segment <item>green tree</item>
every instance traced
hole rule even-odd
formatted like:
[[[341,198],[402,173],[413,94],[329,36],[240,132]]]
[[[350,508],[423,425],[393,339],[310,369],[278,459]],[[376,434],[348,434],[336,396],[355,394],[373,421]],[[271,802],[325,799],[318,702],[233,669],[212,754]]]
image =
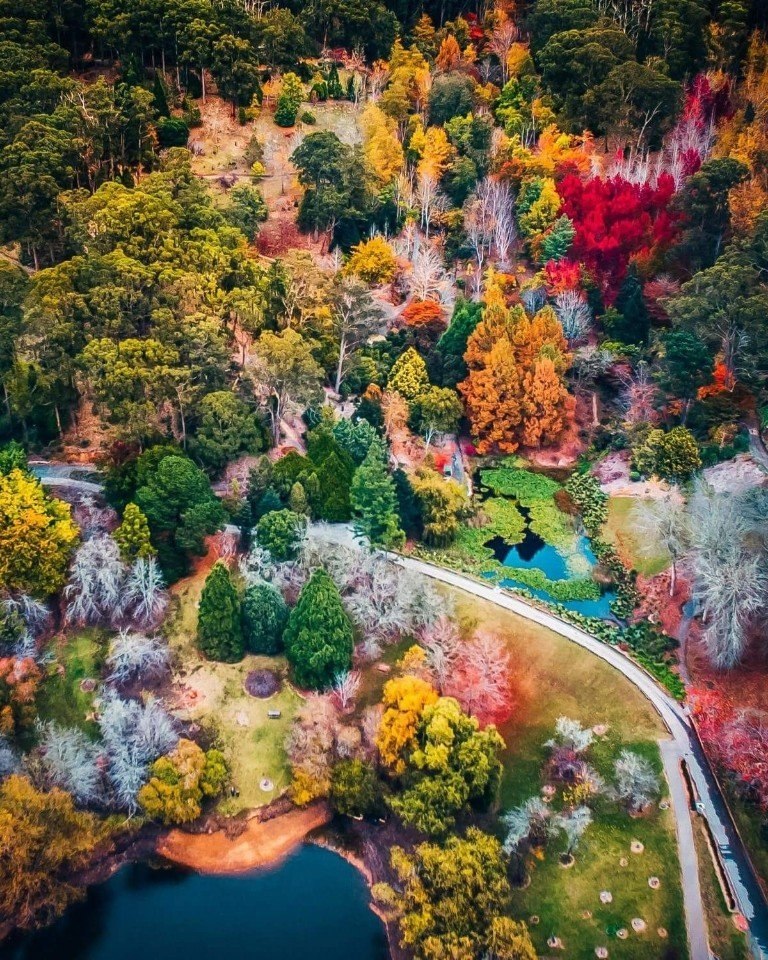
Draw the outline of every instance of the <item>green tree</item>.
[[[406,758],[406,770],[403,776],[403,790],[389,799],[390,806],[405,824],[429,835],[445,834],[452,828],[458,815],[468,811],[470,804],[476,807],[487,807],[494,799],[500,780],[502,767],[497,755],[505,744],[493,725],[481,731],[477,719],[464,713],[455,699],[442,697],[424,709],[416,731],[415,743]]]
[[[221,96],[231,101],[233,118],[235,117],[237,106],[249,106],[254,96],[260,94],[259,70],[255,51],[249,41],[226,33],[213,45],[211,57],[211,69],[218,86]]]
[[[235,662],[242,659],[244,649],[239,599],[228,569],[221,561],[217,561],[206,579],[200,598],[198,617],[197,638],[197,646],[209,659],[227,662]]]
[[[334,523],[347,522],[351,515],[350,490],[353,477],[353,471],[344,458],[334,451],[324,458],[316,472],[318,484],[318,495],[315,511],[319,519]]]
[[[410,853],[399,847],[392,848],[391,862],[400,884],[397,891],[387,885],[376,885],[373,893],[385,903],[398,909],[403,943],[420,960],[434,960],[445,957],[463,958],[493,957],[502,960],[537,960],[526,926],[507,919],[511,892],[500,842],[495,838],[471,826],[463,837],[451,836],[444,845],[423,842]]]
[[[376,812],[379,806],[381,793],[375,771],[372,766],[358,759],[341,760],[334,766],[331,776],[330,799],[332,806],[337,812],[347,816],[356,817],[370,816]]]
[[[337,675],[350,669],[354,644],[352,626],[342,604],[338,589],[328,574],[322,569],[317,569],[302,590],[297,604],[291,612],[284,636],[286,655],[293,669],[296,682],[303,687],[322,689],[329,686]]]
[[[464,73],[455,71],[449,73],[436,75],[433,81],[429,95],[429,121],[432,125],[443,126],[454,118],[459,117],[464,117],[472,112],[474,97],[475,84],[471,77]]]
[[[297,552],[305,531],[305,519],[289,509],[281,509],[266,513],[260,518],[255,528],[255,539],[258,544],[267,551],[275,562],[282,562],[295,559]]]
[[[216,472],[221,471],[227,464],[242,454],[259,452],[263,447],[264,437],[260,422],[254,411],[241,399],[229,391],[216,391],[206,395],[199,405],[200,421],[193,441],[190,445],[192,451],[204,466]]]
[[[299,109],[304,98],[304,89],[299,77],[294,73],[289,72],[284,75],[281,90],[277,101],[274,120],[277,125],[283,127],[289,127],[294,126]]]
[[[450,324],[438,341],[436,348],[441,360],[441,382],[443,386],[453,387],[466,378],[468,371],[464,358],[469,338],[474,331],[482,316],[482,305],[476,302],[468,301],[460,297],[456,302]]]
[[[108,838],[108,829],[94,814],[76,810],[71,795],[60,789],[43,792],[36,789],[26,777],[11,775],[0,787],[0,917],[6,922],[27,929],[48,924],[62,914],[71,903],[83,899],[85,890],[73,879],[77,873],[88,865],[97,847]]]
[[[169,755],[161,757],[152,764],[149,781],[138,791],[138,802],[145,814],[167,826],[192,822],[200,816],[202,798],[214,797],[221,793],[228,774],[224,755],[216,749],[205,751],[193,741],[182,738],[175,749]]]
[[[288,618],[288,608],[280,592],[272,584],[264,582],[250,585],[246,588],[242,603],[242,627],[246,649],[251,653],[271,655],[279,653],[283,646],[283,636]]]
[[[309,405],[322,399],[322,387],[323,371],[313,355],[309,344],[296,330],[289,328],[278,334],[267,331],[261,335],[256,347],[258,358],[258,378],[268,395],[268,407],[274,443],[279,442],[282,419],[290,403]]]
[[[685,230],[679,249],[679,253],[688,270],[711,267],[719,256],[730,227],[730,211],[729,198],[731,189],[746,180],[749,175],[749,168],[740,160],[730,157],[721,157],[708,160],[687,180],[676,201],[684,217]]]
[[[371,544],[394,548],[401,547],[405,538],[399,522],[397,495],[394,482],[387,469],[386,450],[380,440],[371,446],[365,459],[355,473],[351,487],[350,498],[355,528],[358,534],[367,537]]]
[[[661,70],[645,64],[629,61],[614,67],[603,82],[587,91],[584,100],[585,109],[596,132],[605,133],[615,133],[626,138],[634,137],[637,147],[645,146],[655,150],[660,146],[662,137],[674,124],[679,111],[682,95],[682,85]]]
[[[618,313],[610,324],[609,331],[611,337],[625,343],[640,344],[647,343],[650,330],[650,319],[643,295],[642,283],[635,268],[631,266],[618,294],[615,305]]]
[[[450,388],[432,386],[416,400],[414,407],[414,418],[420,431],[424,436],[428,448],[436,433],[455,433],[463,414],[463,406],[455,390]]]
[[[672,397],[681,399],[684,403],[683,420],[684,425],[691,404],[701,387],[711,382],[714,368],[714,359],[711,351],[705,342],[690,331],[683,329],[676,329],[668,333],[663,339],[663,353],[659,378],[661,385]]]
[[[124,562],[132,564],[135,560],[150,557],[154,552],[151,542],[149,525],[146,517],[135,503],[129,502],[123,512],[122,522],[113,535],[120,549],[121,556]]]
[[[567,216],[563,215],[556,220],[542,238],[541,243],[541,261],[545,263],[551,260],[558,261],[564,258],[568,252],[575,236],[575,229],[572,222]]]
[[[230,192],[227,205],[224,210],[224,215],[229,223],[241,230],[250,242],[254,241],[257,235],[261,224],[267,219],[268,213],[266,204],[260,190],[252,186],[244,184],[234,187]]]
[[[647,475],[655,475],[674,482],[685,482],[700,468],[702,463],[697,443],[692,434],[682,425],[667,432],[657,429],[651,430],[642,443],[633,450],[633,462],[636,469]]]
[[[152,542],[168,580],[172,582],[187,571],[189,555],[202,556],[205,551],[205,537],[216,532],[225,523],[225,511],[219,500],[215,497],[205,474],[186,457],[175,455],[165,455],[136,490],[135,502],[145,515],[150,527]]]
[[[425,540],[431,544],[444,546],[452,542],[458,532],[460,520],[465,516],[468,508],[468,499],[465,489],[454,481],[443,478],[435,470],[421,469],[411,480],[411,486],[418,502]]]

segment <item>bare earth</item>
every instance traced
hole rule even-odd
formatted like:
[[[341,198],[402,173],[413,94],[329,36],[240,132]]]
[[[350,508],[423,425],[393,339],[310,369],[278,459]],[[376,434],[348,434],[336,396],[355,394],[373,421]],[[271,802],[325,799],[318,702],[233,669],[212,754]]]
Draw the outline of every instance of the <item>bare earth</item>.
[[[305,809],[295,809],[281,816],[263,822],[253,819],[248,821],[244,830],[237,838],[229,839],[222,830],[211,834],[191,834],[175,829],[159,840],[156,850],[158,854],[175,863],[208,874],[234,874],[274,865],[280,862],[302,842],[309,832],[330,822],[331,814],[327,804],[313,804]]]

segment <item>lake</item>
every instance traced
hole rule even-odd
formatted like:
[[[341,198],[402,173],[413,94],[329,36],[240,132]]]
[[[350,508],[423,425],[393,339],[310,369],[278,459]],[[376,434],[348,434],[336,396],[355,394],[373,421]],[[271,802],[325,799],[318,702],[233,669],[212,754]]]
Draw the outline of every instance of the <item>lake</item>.
[[[155,869],[143,863],[126,866],[105,883],[91,888],[86,901],[71,908],[63,918],[45,930],[24,936],[0,948],[0,957],[9,960],[102,960],[214,960],[227,957],[292,960],[386,960],[388,952],[383,924],[369,908],[369,889],[358,871],[336,853],[307,844],[276,868],[235,876],[204,876],[175,868]]]

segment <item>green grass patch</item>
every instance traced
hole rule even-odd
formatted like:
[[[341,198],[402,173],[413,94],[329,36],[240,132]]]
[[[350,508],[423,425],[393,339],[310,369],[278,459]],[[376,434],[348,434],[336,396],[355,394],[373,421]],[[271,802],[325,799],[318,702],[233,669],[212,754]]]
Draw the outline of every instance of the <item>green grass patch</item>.
[[[634,528],[632,520],[632,512],[640,501],[631,497],[610,497],[607,507],[607,520],[603,529],[603,538],[614,546],[621,558],[631,567],[646,576],[655,576],[666,569],[672,561],[667,550],[660,548],[649,554],[641,549],[641,538]]]
[[[750,955],[744,934],[737,930],[729,913],[721,887],[717,877],[701,821],[697,818],[693,825],[698,862],[702,898],[707,924],[710,944],[714,953],[722,960],[748,960]]]
[[[106,633],[95,628],[90,628],[65,636],[55,638],[48,652],[54,657],[47,668],[47,675],[38,698],[38,714],[43,721],[54,721],[60,725],[79,728],[93,736],[97,735],[97,725],[86,717],[93,711],[93,704],[96,693],[83,691],[81,684],[83,680],[90,679],[99,680],[107,646]]]

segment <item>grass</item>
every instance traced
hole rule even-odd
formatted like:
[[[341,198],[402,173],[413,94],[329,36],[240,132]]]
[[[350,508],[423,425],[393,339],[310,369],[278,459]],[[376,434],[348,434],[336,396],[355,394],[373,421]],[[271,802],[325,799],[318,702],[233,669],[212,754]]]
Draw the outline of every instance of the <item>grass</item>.
[[[608,518],[603,530],[603,538],[615,547],[621,558],[641,574],[648,576],[654,576],[665,570],[669,565],[671,558],[665,548],[649,554],[641,550],[639,536],[633,528],[631,515],[635,505],[641,501],[631,497],[611,497],[608,502]]]
[[[694,824],[694,838],[698,857],[702,899],[707,921],[710,944],[714,953],[722,960],[748,960],[750,955],[744,934],[737,930],[728,911],[721,887],[717,878],[701,821],[697,818]]]
[[[285,677],[288,673],[285,658],[248,655],[239,663],[229,664],[208,661],[199,653],[194,642],[197,620],[197,603],[208,572],[207,568],[180,582],[174,589],[175,614],[170,621],[168,631],[169,644],[177,653],[179,664],[176,679],[196,694],[195,702],[176,713],[186,720],[212,724],[227,758],[239,796],[222,799],[219,808],[226,816],[267,804],[289,787],[290,775],[285,748],[286,737],[302,699],[285,679],[276,696],[265,700],[253,698],[244,691],[244,680],[251,670],[265,668],[275,670]],[[259,783],[265,779],[272,781],[273,789],[262,791]],[[269,710],[280,710],[280,719],[268,719]]]
[[[85,718],[92,712],[95,693],[81,690],[81,681],[89,678],[98,680],[106,650],[106,641],[102,631],[92,627],[64,637],[56,637],[48,651],[53,657],[38,700],[38,712],[41,719],[54,721],[63,726],[78,727],[94,737],[97,731],[96,723]]]
[[[646,960],[687,956],[682,900],[673,821],[670,812],[656,808],[645,817],[633,819],[607,799],[596,804],[595,819],[576,852],[576,863],[569,870],[559,866],[556,841],[544,858],[531,863],[531,883],[513,893],[513,912],[518,919],[541,918],[530,930],[540,956],[554,953],[545,945],[550,934],[562,938],[564,949],[555,955],[576,960],[594,955],[596,946],[608,946],[611,958]],[[591,747],[590,760],[604,776],[610,773],[613,760],[622,746],[646,755],[661,770],[656,741],[666,733],[654,709],[631,684],[609,666],[576,645],[539,626],[479,600],[458,593],[458,617],[466,629],[478,624],[507,638],[516,680],[516,707],[512,718],[500,729],[506,743],[500,805],[504,810],[538,793],[543,784],[542,770],[547,754],[544,742],[551,737],[556,718],[562,714],[579,720],[586,726],[606,724],[608,733]],[[633,916],[645,919],[648,929],[640,935],[630,930]],[[629,853],[631,840],[642,841],[646,849],[640,856]],[[600,904],[599,893],[607,888],[614,895],[612,904]],[[618,940],[614,931],[622,926],[630,929],[628,940]],[[648,886],[648,877],[659,876],[662,885],[655,891]],[[657,935],[659,926],[669,931],[666,940]],[[618,862],[625,856],[629,862],[623,869]],[[582,920],[585,909],[593,916]]]

